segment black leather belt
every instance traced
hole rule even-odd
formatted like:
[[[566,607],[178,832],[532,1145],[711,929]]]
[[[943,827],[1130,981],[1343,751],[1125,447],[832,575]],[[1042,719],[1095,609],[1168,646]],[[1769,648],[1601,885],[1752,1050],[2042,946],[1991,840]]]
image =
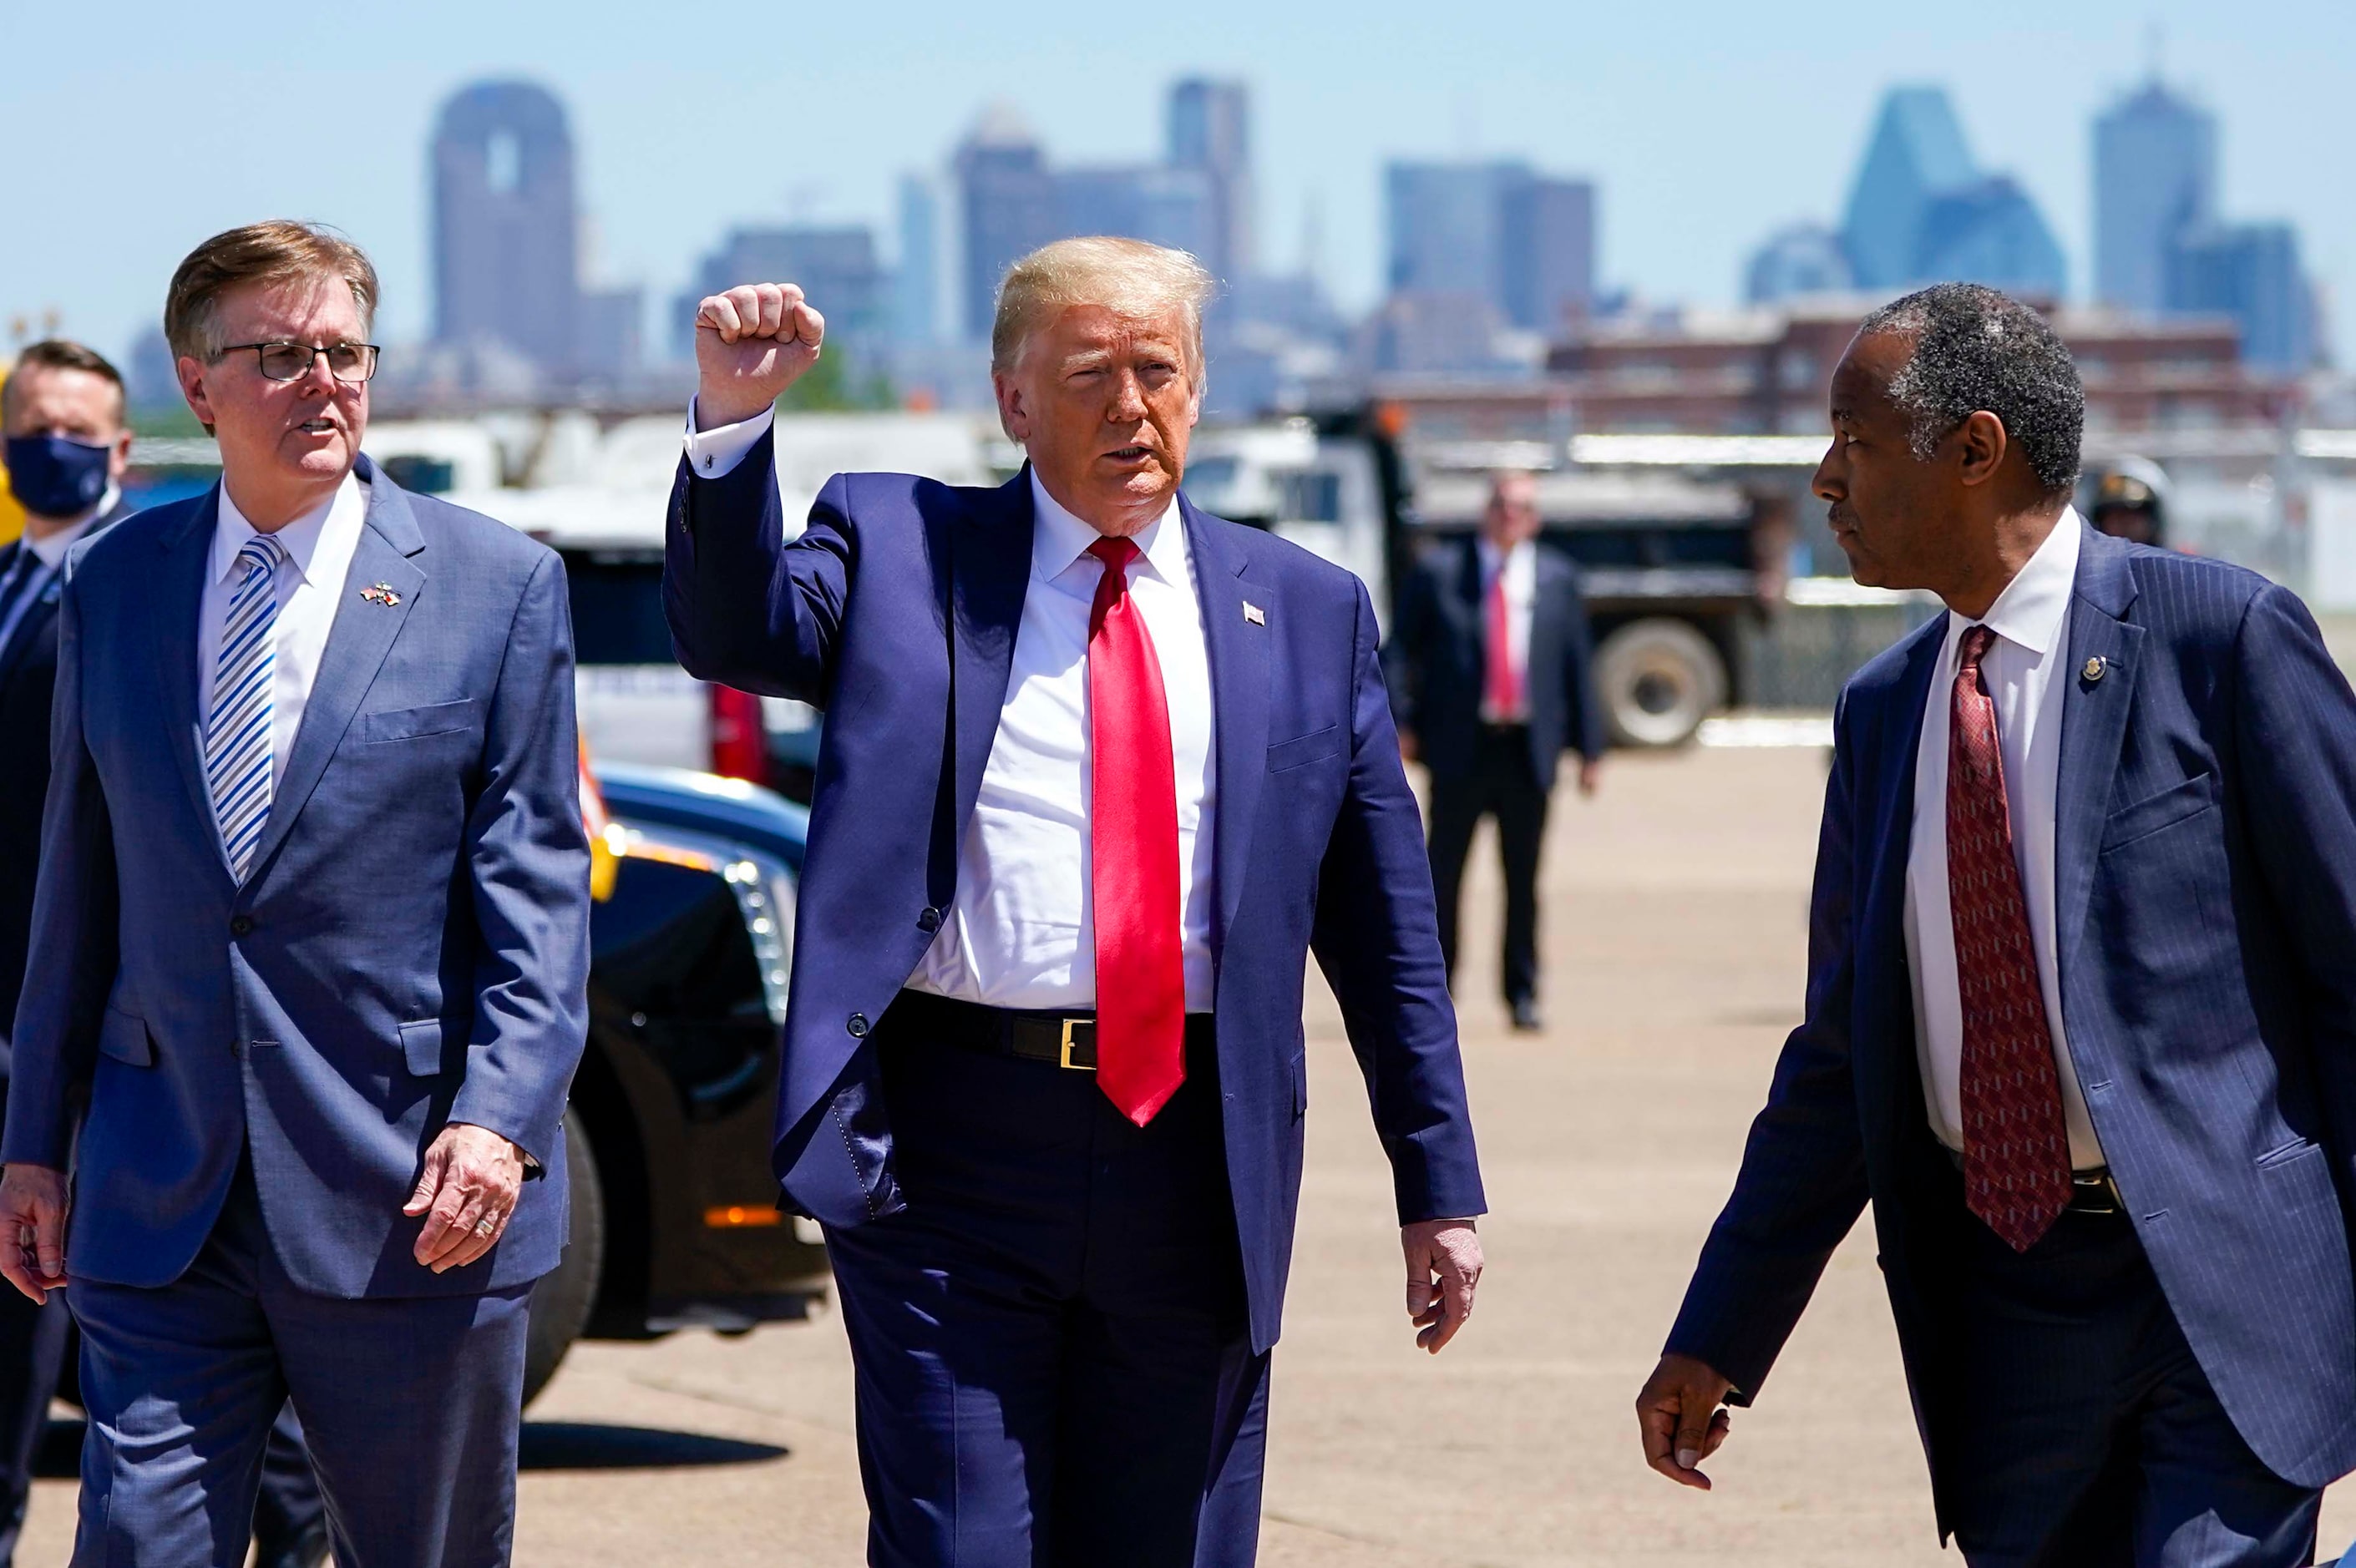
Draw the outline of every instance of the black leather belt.
[[[2118,1186],[2107,1167],[2072,1172],[2071,1198],[2067,1207],[2070,1211],[2091,1214],[2124,1214],[2127,1211]],[[1961,1152],[1941,1146],[1959,1172],[1965,1168],[1964,1157]]]
[[[1094,1012],[1072,1014],[998,1008],[913,990],[902,990],[885,1017],[890,1027],[940,1042],[1077,1071],[1094,1071],[1098,1064]],[[1186,1017],[1188,1045],[1210,1039],[1211,1017],[1205,1013]]]

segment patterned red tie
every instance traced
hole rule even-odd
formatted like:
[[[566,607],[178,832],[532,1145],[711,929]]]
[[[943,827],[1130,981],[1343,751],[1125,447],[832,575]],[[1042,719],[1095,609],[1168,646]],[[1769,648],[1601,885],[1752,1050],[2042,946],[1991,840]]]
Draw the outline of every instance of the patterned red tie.
[[[2039,1241],[2067,1206],[2072,1193],[2072,1167],[2055,1058],[2012,839],[1994,702],[1982,679],[1981,664],[1996,635],[1983,624],[1965,632],[1952,698],[1946,821],[1951,904],[1962,1013],[1960,1089],[1967,1207],[2019,1253]]]
[[[1121,1113],[1141,1127],[1150,1122],[1184,1081],[1184,979],[1181,933],[1176,797],[1170,721],[1161,671],[1145,622],[1128,591],[1127,567],[1139,552],[1131,539],[1104,538],[1089,548],[1105,564],[1093,603],[1087,659],[1092,797],[1090,818],[1099,1087]]]
[[[1485,702],[1495,720],[1508,721],[1519,717],[1522,706],[1520,677],[1513,663],[1509,627],[1509,613],[1505,586],[1505,564],[1502,557],[1484,597],[1485,646]]]

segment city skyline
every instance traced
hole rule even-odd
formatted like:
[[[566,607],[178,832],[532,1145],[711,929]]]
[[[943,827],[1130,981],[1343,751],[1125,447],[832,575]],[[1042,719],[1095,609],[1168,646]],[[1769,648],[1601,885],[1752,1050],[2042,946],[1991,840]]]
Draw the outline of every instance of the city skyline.
[[[2145,75],[2144,23],[2155,10],[2167,20],[2170,81],[2184,86],[2222,124],[2221,180],[2240,212],[2291,219],[2306,239],[2306,266],[2324,283],[2340,360],[2349,362],[2356,223],[2334,202],[2323,152],[2351,95],[2297,89],[2345,77],[2356,26],[2322,7],[2291,7],[2288,21],[2215,37],[2191,7],[2097,7],[2058,29],[2040,15],[2040,59],[2008,68],[1983,45],[1911,48],[1900,30],[1844,78],[1802,72],[1802,19],[1765,30],[1724,10],[1714,30],[1753,59],[1730,100],[1725,49],[1696,49],[1674,69],[1613,70],[1572,52],[1568,81],[1538,104],[1526,62],[1563,28],[1536,13],[1504,17],[1487,31],[1524,39],[1460,38],[1407,70],[1414,50],[1338,35],[1301,54],[1298,20],[1256,16],[1241,31],[1271,45],[1239,61],[1234,41],[1119,71],[1119,113],[1055,80],[1123,49],[1065,39],[1024,56],[1018,40],[938,16],[920,54],[856,59],[749,107],[742,72],[685,59],[684,38],[656,32],[637,70],[572,28],[519,69],[512,23],[429,3],[351,69],[376,112],[335,148],[339,176],[275,155],[266,114],[243,105],[240,76],[263,68],[205,56],[219,48],[159,13],[137,58],[112,69],[127,102],[184,52],[222,83],[209,95],[227,113],[204,179],[163,179],[158,163],[131,161],[112,244],[62,262],[19,245],[0,255],[0,313],[60,308],[66,327],[117,352],[154,314],[163,277],[203,228],[283,210],[340,223],[372,249],[387,277],[386,340],[423,342],[433,321],[423,143],[450,94],[477,77],[524,76],[553,90],[570,111],[583,209],[595,220],[583,285],[630,284],[667,301],[731,229],[804,222],[867,225],[895,251],[897,177],[911,170],[936,174],[988,101],[1014,101],[1056,166],[1146,165],[1163,156],[1166,89],[1183,75],[1237,76],[1252,88],[1258,253],[1269,272],[1295,271],[1314,207],[1323,280],[1355,315],[1374,304],[1384,274],[1382,170],[1392,162],[1517,161],[1594,183],[1606,215],[1596,284],[1660,302],[1721,304],[1740,297],[1742,261],[1766,233],[1808,216],[1839,213],[1884,90],[1905,80],[1936,80],[1952,91],[1982,167],[2016,173],[2068,256],[2071,296],[2088,297],[2094,263],[2089,167],[2092,122]],[[63,52],[49,81],[8,90],[30,123],[77,77]],[[862,121],[811,133],[828,108],[865,93],[873,108]],[[1649,118],[1611,118],[1632,91],[1614,75],[1651,80]],[[93,125],[90,167],[104,167],[117,131]],[[2309,112],[2295,136],[2275,101],[2287,97]],[[1772,101],[1776,114],[1736,129],[1729,120]],[[859,30],[837,19],[811,50]],[[1655,48],[1615,22],[1625,48]],[[729,167],[725,148],[760,149]],[[2083,68],[2056,73],[2057,50]]]

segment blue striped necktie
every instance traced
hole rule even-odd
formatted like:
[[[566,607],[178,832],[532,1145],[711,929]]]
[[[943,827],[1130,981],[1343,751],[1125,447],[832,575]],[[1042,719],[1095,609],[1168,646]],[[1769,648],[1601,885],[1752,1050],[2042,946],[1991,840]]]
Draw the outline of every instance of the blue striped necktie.
[[[277,613],[276,571],[287,560],[284,547],[270,535],[255,535],[241,547],[236,561],[242,572],[235,585],[221,635],[203,746],[208,783],[217,821],[235,879],[243,882],[268,816],[273,795],[274,627]]]

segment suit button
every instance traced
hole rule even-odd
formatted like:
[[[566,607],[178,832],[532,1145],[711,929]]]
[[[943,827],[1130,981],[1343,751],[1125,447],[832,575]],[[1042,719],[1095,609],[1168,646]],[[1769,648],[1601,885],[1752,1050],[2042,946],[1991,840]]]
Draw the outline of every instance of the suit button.
[[[254,927],[254,921],[249,916],[241,914],[233,917],[230,924],[230,934],[235,937],[242,937],[251,933]]]
[[[864,1038],[869,1031],[870,1027],[869,1020],[863,1013],[854,1013],[849,1019],[846,1026],[848,1033],[853,1038]]]
[[[936,932],[941,923],[941,912],[936,907],[927,907],[920,914],[917,920],[919,929],[928,933]]]

